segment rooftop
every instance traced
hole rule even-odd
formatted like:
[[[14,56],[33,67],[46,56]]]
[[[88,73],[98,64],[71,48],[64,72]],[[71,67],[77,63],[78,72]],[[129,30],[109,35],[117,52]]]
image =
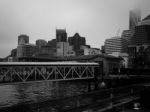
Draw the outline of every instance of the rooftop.
[[[143,21],[148,20],[150,20],[150,15],[149,15],[143,19]]]
[[[3,65],[1,66],[6,65],[99,65],[97,63],[93,63],[92,61],[92,63],[90,62],[86,63],[88,62],[80,63],[82,62],[70,61],[66,61],[64,62],[0,62],[0,66]]]

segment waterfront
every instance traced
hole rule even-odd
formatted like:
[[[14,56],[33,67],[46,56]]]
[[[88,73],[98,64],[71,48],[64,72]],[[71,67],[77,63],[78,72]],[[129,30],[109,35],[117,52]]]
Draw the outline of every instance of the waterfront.
[[[78,80],[74,81],[65,81],[51,82],[53,81],[45,82],[31,82],[23,83],[1,84],[0,87],[1,92],[0,93],[0,112],[85,112],[83,111],[90,112],[98,112],[102,110],[105,111],[114,109],[114,106],[116,109],[120,109],[122,110],[127,103],[127,105],[131,103],[133,103],[132,102],[140,99],[140,93],[143,89],[143,84],[138,84],[130,85],[122,87],[111,88],[94,91],[94,85],[93,87],[94,82],[91,87],[93,88],[91,92],[88,92],[89,88],[89,80]]]
[[[5,108],[6,111],[7,109],[6,107],[16,106],[17,105],[27,105],[27,107],[25,106],[24,108],[24,112],[28,111],[29,112],[31,111],[32,112],[37,110],[37,108],[36,108],[29,110],[29,109],[33,104],[37,104],[41,102],[48,102],[41,105],[44,105],[39,107],[42,108],[42,112],[47,112],[52,109],[55,110],[55,106],[49,103],[51,102],[48,101],[58,99],[70,96],[78,95],[82,93],[86,93],[88,91],[87,82],[82,80],[83,81],[78,80],[80,81],[63,81],[55,82],[47,81],[27,83],[23,83],[7,84],[1,84],[0,87],[0,108]],[[22,111],[20,110],[18,110],[18,112]],[[58,106],[60,105],[56,105]],[[56,107],[58,108],[60,107]]]

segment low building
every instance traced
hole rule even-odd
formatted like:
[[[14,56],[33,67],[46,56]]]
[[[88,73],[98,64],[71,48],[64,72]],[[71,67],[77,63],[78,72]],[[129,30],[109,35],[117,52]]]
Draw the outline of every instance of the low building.
[[[103,74],[107,75],[112,72],[113,72],[114,68],[115,69],[119,70],[122,66],[122,60],[124,60],[120,57],[117,57],[105,54],[102,54],[98,55],[88,55],[76,56],[56,57],[43,56],[29,57],[31,58],[27,57],[21,57],[17,59],[20,61],[26,61],[24,62],[28,61],[41,62],[52,62],[56,61],[54,62],[59,61],[70,61],[85,62],[94,62],[99,63],[99,67],[100,65],[98,72],[97,70],[97,75],[102,76]]]
[[[73,47],[68,44],[70,43],[66,42],[57,42],[57,50],[56,51],[57,57],[71,56],[75,56],[75,52],[73,51]]]
[[[31,57],[35,55],[37,50],[37,47],[33,44],[24,44],[22,45],[18,45],[17,48],[17,57]]]
[[[8,62],[17,62],[18,60],[18,58],[16,57],[8,57]]]
[[[78,56],[83,55],[97,55],[102,54],[101,50],[97,48],[91,48],[88,46],[81,46],[79,51],[78,49],[76,52],[77,57]]]
[[[122,68],[128,68],[128,64],[129,66],[128,62],[129,56],[127,53],[122,53],[114,52],[111,54],[110,55],[123,58],[122,63]]]
[[[56,56],[56,48],[46,45],[45,46],[41,46],[40,50],[38,54],[39,55],[45,55],[52,56]]]
[[[100,49],[96,48],[85,48],[84,51],[84,55],[97,55],[101,54],[101,53]]]
[[[59,59],[58,57],[57,61],[71,61],[86,62],[95,62],[100,64],[100,68],[99,71],[100,69],[99,73],[101,73],[100,76],[103,72],[106,76],[107,75],[112,72],[116,69],[119,70],[121,68],[122,68],[123,63],[121,62],[123,62],[123,58],[110,55],[106,54],[102,54],[98,55],[84,55],[80,56],[64,57]]]

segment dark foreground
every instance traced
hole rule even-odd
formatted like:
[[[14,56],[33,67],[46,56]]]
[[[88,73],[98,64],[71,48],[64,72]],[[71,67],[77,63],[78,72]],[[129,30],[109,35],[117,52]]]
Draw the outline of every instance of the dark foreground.
[[[81,81],[49,82],[42,82],[11,84],[6,84],[0,85],[0,112],[100,112],[104,111],[109,112],[130,112],[134,111],[139,112],[145,112],[146,108],[150,106],[144,101],[148,100],[149,87],[145,88],[144,88],[143,84],[135,84],[125,85],[120,87],[115,85],[112,87],[100,89],[97,90],[93,89],[89,92],[89,81],[85,80],[86,81]],[[141,106],[142,109],[138,110],[133,110],[133,104],[136,102],[140,102]],[[90,84],[91,88],[94,88],[94,85]]]

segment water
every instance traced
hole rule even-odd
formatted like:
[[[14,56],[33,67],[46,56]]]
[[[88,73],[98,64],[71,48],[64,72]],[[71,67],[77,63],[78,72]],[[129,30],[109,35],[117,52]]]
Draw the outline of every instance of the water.
[[[42,112],[57,111],[57,109],[59,106],[57,103],[58,102],[57,100],[55,105],[50,103],[53,100],[58,99],[70,96],[78,95],[84,93],[88,91],[87,82],[87,81],[80,80],[78,81],[68,81],[52,82],[48,81],[38,82],[25,83],[7,84],[1,84],[0,87],[0,109],[8,110],[8,112],[10,111],[14,112],[17,111],[9,108],[12,107],[17,107],[18,112],[22,112],[20,111],[27,112],[37,112],[37,110]],[[22,110],[18,110],[18,107],[21,107]],[[40,104],[39,104],[40,102],[44,102]],[[23,107],[22,105],[23,103]],[[47,103],[44,103],[45,102]]]

